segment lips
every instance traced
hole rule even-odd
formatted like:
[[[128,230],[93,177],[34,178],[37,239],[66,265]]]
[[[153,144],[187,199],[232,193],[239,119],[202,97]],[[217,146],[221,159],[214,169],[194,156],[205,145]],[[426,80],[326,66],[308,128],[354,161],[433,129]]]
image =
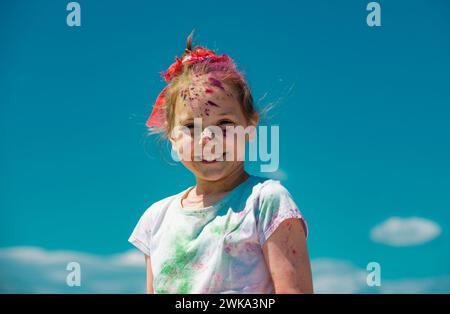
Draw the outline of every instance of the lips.
[[[209,164],[219,162],[216,160],[209,161],[205,160],[200,161],[205,164]]]
[[[221,156],[223,157],[222,159],[224,160],[217,160],[217,158],[213,160],[209,161],[205,159],[202,159],[201,162],[205,164],[218,163],[216,162],[224,161],[225,159],[225,157],[226,153],[225,153]]]

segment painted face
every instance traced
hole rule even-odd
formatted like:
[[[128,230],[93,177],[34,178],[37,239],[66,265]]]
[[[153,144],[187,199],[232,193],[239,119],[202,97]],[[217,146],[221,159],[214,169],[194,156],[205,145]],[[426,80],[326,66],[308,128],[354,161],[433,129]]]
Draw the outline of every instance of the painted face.
[[[206,74],[194,77],[191,83],[181,89],[175,107],[174,131],[171,138],[172,145],[181,157],[183,164],[198,177],[210,180],[217,180],[226,176],[238,167],[242,167],[245,154],[245,141],[239,140],[237,135],[232,132],[227,134],[227,127],[241,126],[244,130],[248,125],[246,119],[233,91],[227,86],[215,78],[213,74]]]

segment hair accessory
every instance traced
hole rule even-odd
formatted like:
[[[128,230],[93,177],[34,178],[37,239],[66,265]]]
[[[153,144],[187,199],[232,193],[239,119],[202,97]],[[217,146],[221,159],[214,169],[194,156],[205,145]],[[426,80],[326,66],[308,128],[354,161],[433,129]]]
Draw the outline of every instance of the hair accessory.
[[[210,63],[219,62],[227,62],[232,59],[227,55],[216,55],[213,51],[203,47],[199,46],[192,51],[187,48],[181,59],[177,55],[175,58],[175,62],[165,71],[161,72],[161,75],[168,84],[160,93],[157,98],[153,107],[153,110],[146,123],[146,127],[161,127],[164,125],[165,119],[164,103],[166,94],[172,80],[181,73],[184,65],[199,63],[208,59]]]

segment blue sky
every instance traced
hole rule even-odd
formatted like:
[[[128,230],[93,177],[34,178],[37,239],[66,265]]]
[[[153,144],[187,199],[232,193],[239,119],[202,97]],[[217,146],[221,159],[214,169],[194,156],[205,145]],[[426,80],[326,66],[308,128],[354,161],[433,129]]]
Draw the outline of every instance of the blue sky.
[[[313,265],[325,273],[316,275],[318,287],[336,279],[350,281],[348,292],[366,291],[357,277],[370,261],[377,261],[382,266],[382,280],[395,288],[368,292],[411,291],[411,282],[416,282],[424,292],[450,291],[450,234],[450,147],[449,143],[450,93],[450,7],[447,1],[380,1],[382,27],[371,28],[366,25],[366,1],[237,1],[192,3],[184,1],[80,1],[82,27],[66,26],[66,1],[34,1],[2,1],[0,11],[0,159],[1,175],[0,196],[0,291],[67,291],[56,283],[50,288],[34,289],[36,283],[30,282],[15,288],[9,288],[20,257],[64,251],[71,256],[87,254],[101,261],[117,255],[133,252],[127,239],[142,212],[153,202],[194,184],[194,178],[180,164],[170,165],[163,157],[169,153],[146,134],[144,123],[159,92],[165,85],[159,76],[183,51],[186,36],[195,27],[194,43],[231,55],[245,74],[260,108],[272,103],[277,105],[261,123],[280,126],[280,172],[272,174],[288,188],[306,217],[310,228],[309,249]],[[392,245],[396,238],[408,234],[420,237],[416,242]],[[377,226],[382,229],[383,239],[376,239],[371,235]],[[258,164],[248,163],[248,171],[257,175]],[[59,271],[64,260],[47,267]],[[392,217],[400,224],[388,224]],[[26,266],[39,269],[39,263]]]

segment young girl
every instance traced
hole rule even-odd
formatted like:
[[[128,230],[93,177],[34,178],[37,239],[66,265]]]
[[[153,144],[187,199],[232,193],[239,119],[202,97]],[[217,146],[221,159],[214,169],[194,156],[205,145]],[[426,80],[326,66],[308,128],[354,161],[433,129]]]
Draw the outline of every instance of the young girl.
[[[128,240],[145,254],[147,269],[147,293],[313,293],[312,278],[306,243],[308,229],[304,219],[288,190],[278,181],[248,174],[244,169],[244,161],[238,158],[236,152],[243,145],[238,143],[236,136],[213,136],[212,126],[226,131],[235,126],[256,127],[259,120],[247,83],[228,55],[217,55],[211,50],[199,46],[191,50],[192,33],[188,36],[186,52],[162,74],[168,84],[158,96],[152,112],[146,124],[149,128],[160,132],[169,139],[175,151],[187,158],[182,158],[181,162],[195,177],[196,185],[154,203],[143,214]],[[195,147],[205,148],[211,141],[217,141],[224,146],[223,152],[219,149],[208,156],[203,155],[198,158]],[[194,121],[201,121],[200,138],[195,138]],[[177,127],[186,131],[176,131]]]

